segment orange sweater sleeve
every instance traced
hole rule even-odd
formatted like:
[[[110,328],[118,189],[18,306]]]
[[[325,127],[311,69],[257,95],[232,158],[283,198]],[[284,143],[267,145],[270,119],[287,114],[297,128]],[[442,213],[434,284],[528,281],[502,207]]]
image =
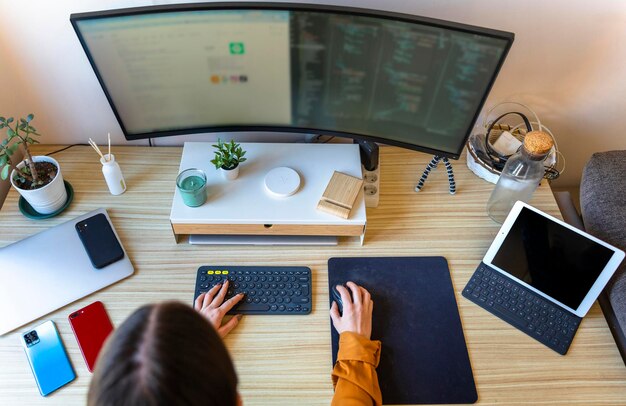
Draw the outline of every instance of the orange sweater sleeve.
[[[378,406],[382,405],[382,396],[379,385],[376,370],[380,359],[381,341],[372,341],[358,334],[350,332],[345,332],[340,335],[338,357],[332,373],[332,378],[335,391],[331,406],[352,406],[373,405]]]

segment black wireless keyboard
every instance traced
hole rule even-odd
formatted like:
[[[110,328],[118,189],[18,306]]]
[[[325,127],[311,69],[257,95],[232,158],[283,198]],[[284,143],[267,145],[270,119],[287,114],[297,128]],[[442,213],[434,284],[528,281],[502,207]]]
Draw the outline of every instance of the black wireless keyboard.
[[[311,271],[309,267],[290,267],[234,266],[202,266],[198,269],[195,288],[194,301],[201,294],[207,291],[217,284],[229,280],[229,287],[225,301],[239,293],[244,293],[244,298],[227,314],[281,314],[309,314],[312,308]]]
[[[494,270],[490,269],[482,263],[473,275],[463,291],[462,295],[480,306],[548,347],[562,355],[566,354],[582,319],[551,302],[524,286]]]

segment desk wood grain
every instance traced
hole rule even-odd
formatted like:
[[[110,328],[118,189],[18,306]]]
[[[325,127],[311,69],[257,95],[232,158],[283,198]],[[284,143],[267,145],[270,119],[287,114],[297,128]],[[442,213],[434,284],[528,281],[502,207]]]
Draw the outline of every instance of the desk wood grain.
[[[123,195],[113,196],[108,193],[96,155],[89,147],[74,147],[54,156],[62,165],[64,177],[74,186],[75,198],[68,210],[58,217],[38,222],[24,218],[17,209],[18,194],[11,190],[0,213],[1,247],[100,207],[107,209],[136,270],[132,277],[54,312],[41,320],[52,319],[57,324],[77,373],[77,380],[46,399],[40,397],[19,340],[21,328],[0,338],[0,405],[36,404],[59,405],[84,404],[91,374],[87,371],[67,320],[68,313],[97,300],[103,301],[116,327],[140,305],[163,300],[178,300],[191,304],[196,270],[202,264],[261,265],[294,265],[311,267],[313,275],[313,313],[307,316],[247,316],[226,339],[240,377],[240,390],[246,405],[328,405],[332,395],[330,340],[330,324],[327,307],[327,259],[334,256],[423,256],[442,255],[448,260],[481,404],[526,405],[530,404],[573,405],[624,405],[626,401],[626,371],[597,303],[584,320],[567,356],[560,356],[461,297],[461,292],[500,227],[486,216],[485,205],[493,185],[475,177],[466,167],[464,158],[453,164],[458,187],[456,195],[448,195],[447,175],[441,168],[432,172],[423,190],[415,194],[414,187],[431,156],[391,147],[381,147],[381,194],[379,208],[369,210],[365,245],[361,247],[357,237],[343,238],[337,247],[216,247],[175,244],[169,222],[169,215],[181,153],[181,148],[113,147],[129,187]],[[544,181],[531,203],[553,215],[560,216],[549,187]],[[34,153],[41,154],[54,150],[57,146],[38,146]]]

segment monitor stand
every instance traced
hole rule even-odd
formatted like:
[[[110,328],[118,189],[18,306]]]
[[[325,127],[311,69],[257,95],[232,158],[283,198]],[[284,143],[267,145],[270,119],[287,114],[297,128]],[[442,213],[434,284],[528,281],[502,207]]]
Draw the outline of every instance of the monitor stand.
[[[296,245],[301,246],[305,245],[318,246],[334,246],[338,244],[338,238],[330,236],[291,236],[269,235],[189,235],[189,243],[193,245],[245,245],[262,246],[285,245]]]
[[[181,235],[212,236],[208,238],[192,237],[191,242],[205,241],[215,241],[222,236],[246,236],[238,239],[245,244],[264,240],[251,236],[282,237],[268,240],[273,244],[277,243],[310,245],[313,240],[318,244],[329,244],[332,240],[312,237],[359,237],[362,244],[366,226],[366,215],[364,193],[360,192],[348,219],[317,210],[317,205],[334,171],[361,178],[362,172],[358,145],[348,144],[251,143],[240,143],[246,152],[247,161],[241,164],[238,178],[231,181],[225,180],[210,162],[213,156],[214,149],[209,142],[185,142],[180,165],[180,171],[190,168],[197,168],[206,172],[208,197],[202,206],[193,208],[184,205],[178,190],[175,191],[170,217],[171,226],[177,241]],[[280,196],[267,189],[265,182],[268,172],[281,167],[292,168],[301,178],[299,189],[290,196]],[[222,238],[229,243],[237,243],[237,238]]]

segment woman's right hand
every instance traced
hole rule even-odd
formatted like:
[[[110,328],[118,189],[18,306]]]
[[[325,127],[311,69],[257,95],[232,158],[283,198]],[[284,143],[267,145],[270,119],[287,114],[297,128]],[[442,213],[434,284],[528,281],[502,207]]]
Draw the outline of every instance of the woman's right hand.
[[[330,310],[330,315],[334,326],[339,334],[346,331],[356,333],[370,339],[372,327],[372,321],[373,303],[370,293],[364,288],[357,285],[353,282],[346,282],[350,291],[349,293],[345,287],[341,285],[336,286],[342,300],[343,307],[341,316],[337,304],[334,300]],[[352,293],[352,299],[350,296],[350,292]]]
[[[228,287],[229,281],[227,280],[222,284],[218,284],[213,287],[207,292],[203,293],[196,298],[194,305],[194,309],[204,316],[213,325],[215,329],[222,338],[226,336],[238,323],[243,315],[236,315],[223,325],[222,322],[227,312],[233,308],[244,296],[241,293],[224,302]]]

